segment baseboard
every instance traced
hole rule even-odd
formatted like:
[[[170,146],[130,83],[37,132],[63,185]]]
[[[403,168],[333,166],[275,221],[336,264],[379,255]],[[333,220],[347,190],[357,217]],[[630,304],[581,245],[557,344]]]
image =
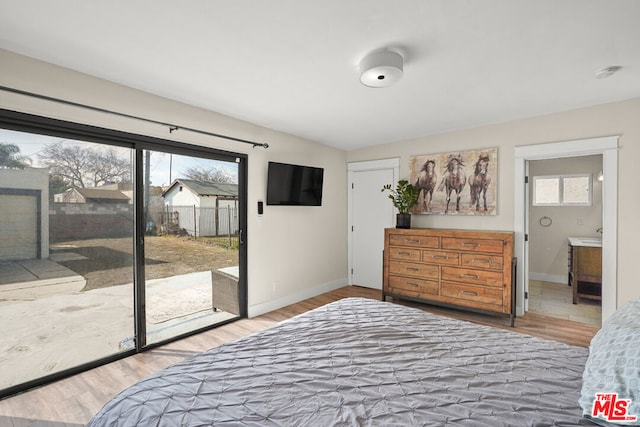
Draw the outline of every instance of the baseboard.
[[[563,284],[568,285],[568,275],[555,275],[544,273],[539,273],[529,272],[529,280],[535,280]]]
[[[348,280],[345,276],[345,278],[330,282],[325,283],[318,286],[266,302],[248,307],[248,317],[250,318],[258,316],[269,312],[322,294],[348,285]]]

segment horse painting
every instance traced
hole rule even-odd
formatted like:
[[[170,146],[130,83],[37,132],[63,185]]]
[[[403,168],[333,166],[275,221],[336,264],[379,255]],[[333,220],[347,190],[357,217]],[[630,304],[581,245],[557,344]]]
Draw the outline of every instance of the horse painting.
[[[456,202],[456,212],[460,212],[460,199],[462,195],[462,191],[467,181],[466,175],[464,171],[464,163],[461,154],[450,154],[445,164],[445,171],[441,182],[438,188],[438,191],[446,191],[446,203],[445,214],[448,213],[449,205],[451,197],[451,193],[455,190],[457,199]]]
[[[431,212],[431,204],[433,193],[437,183],[436,164],[434,160],[429,159],[422,165],[421,170],[416,181],[415,186],[418,190],[418,198],[421,192],[423,196],[423,201],[424,211]]]
[[[486,192],[491,182],[491,178],[488,173],[489,160],[489,156],[485,154],[480,154],[478,159],[474,166],[474,171],[472,176],[469,180],[471,204],[472,208],[475,203],[475,210],[479,212],[480,206],[480,197],[482,193],[484,211],[487,212],[487,201]]]
[[[496,215],[497,192],[496,187],[498,173],[497,148],[482,148],[463,151],[454,151],[435,153],[418,154],[409,157],[410,180],[418,193],[418,202],[412,213],[419,214]],[[467,184],[470,192],[467,192]]]

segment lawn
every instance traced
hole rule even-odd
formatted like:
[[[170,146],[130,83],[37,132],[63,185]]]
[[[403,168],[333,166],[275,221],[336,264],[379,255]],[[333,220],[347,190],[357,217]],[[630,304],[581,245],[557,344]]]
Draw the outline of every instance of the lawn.
[[[168,236],[145,236],[145,276],[147,280],[238,265],[238,250],[225,248],[216,244],[216,240],[194,240],[188,237]],[[133,240],[128,238],[93,239],[63,242],[52,246],[52,252],[57,253],[71,252],[85,258],[58,262],[66,267],[83,276],[87,282],[84,290],[101,288],[133,282]]]

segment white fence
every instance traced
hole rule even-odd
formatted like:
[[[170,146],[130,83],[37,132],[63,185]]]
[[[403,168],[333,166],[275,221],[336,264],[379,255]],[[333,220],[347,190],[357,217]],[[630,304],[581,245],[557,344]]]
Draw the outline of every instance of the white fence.
[[[185,232],[194,237],[205,237],[226,236],[237,235],[239,228],[238,208],[230,206],[215,208],[202,208],[193,206],[174,206],[165,208],[162,221],[163,225],[163,229],[167,232],[174,230],[181,232]]]

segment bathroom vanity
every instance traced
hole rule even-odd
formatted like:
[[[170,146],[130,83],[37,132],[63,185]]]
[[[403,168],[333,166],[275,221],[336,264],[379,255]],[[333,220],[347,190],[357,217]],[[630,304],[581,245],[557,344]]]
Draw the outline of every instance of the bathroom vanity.
[[[602,239],[593,237],[569,237],[569,284],[573,290],[573,304],[578,304],[579,298],[583,298],[601,301],[602,297]]]

